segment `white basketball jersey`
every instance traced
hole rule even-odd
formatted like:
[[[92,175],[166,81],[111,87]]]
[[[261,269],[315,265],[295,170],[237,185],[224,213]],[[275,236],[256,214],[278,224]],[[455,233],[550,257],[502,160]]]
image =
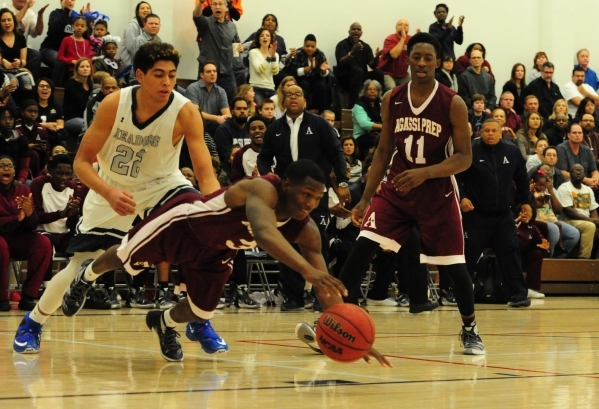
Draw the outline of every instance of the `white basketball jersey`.
[[[117,114],[109,137],[96,157],[102,174],[118,184],[126,186],[138,185],[178,173],[179,158],[183,139],[174,147],[172,143],[174,126],[179,112],[183,105],[190,101],[178,93],[173,91],[167,105],[144,123],[138,123],[135,117],[136,101],[136,92],[139,87],[129,87],[121,90]]]

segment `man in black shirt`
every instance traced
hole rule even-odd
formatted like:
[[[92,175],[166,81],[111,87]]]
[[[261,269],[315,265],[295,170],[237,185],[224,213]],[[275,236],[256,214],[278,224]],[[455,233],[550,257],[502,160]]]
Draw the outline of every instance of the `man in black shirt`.
[[[553,64],[550,62],[545,62],[542,66],[541,77],[534,80],[528,85],[524,91],[524,96],[535,95],[539,101],[539,112],[546,120],[551,115],[555,102],[560,99],[564,99],[558,85],[552,81],[555,69]]]

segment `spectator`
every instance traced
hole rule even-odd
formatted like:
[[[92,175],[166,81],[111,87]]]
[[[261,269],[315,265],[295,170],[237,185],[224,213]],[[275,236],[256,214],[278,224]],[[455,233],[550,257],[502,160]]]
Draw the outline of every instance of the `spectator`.
[[[279,56],[276,52],[277,45],[268,29],[261,27],[257,32],[252,48],[248,53],[249,63],[249,84],[253,87],[255,94],[255,102],[259,103],[263,99],[269,98],[275,95],[274,76],[278,74],[279,70]]]
[[[110,34],[108,31],[108,23],[104,20],[100,19],[95,21],[93,27],[93,34],[91,34],[89,40],[91,45],[93,57],[102,55],[104,38],[104,37]]]
[[[57,54],[63,39],[73,34],[73,9],[75,5],[75,1],[71,0],[60,0],[60,4],[61,8],[55,10],[50,13],[48,23],[48,29],[46,37],[40,45],[40,52],[43,63],[53,69],[52,80],[56,86],[63,86],[65,80],[66,68],[64,64],[57,60]],[[87,3],[86,7],[81,10],[80,14],[90,14],[90,3]],[[88,33],[91,32],[91,19],[87,20]]]
[[[582,68],[585,72],[585,76],[584,83],[590,86],[594,90],[599,89],[599,79],[597,76],[596,72],[589,67],[589,60],[590,54],[587,49],[582,49],[577,52],[577,58],[578,66]]]
[[[233,98],[242,98],[247,101],[248,105],[248,117],[253,116],[255,113],[256,106],[255,99],[255,94],[254,90],[252,86],[248,84],[244,84],[239,86]]]
[[[48,5],[43,6],[36,14],[31,8],[34,4],[33,2],[21,0],[12,0],[10,3],[6,2],[1,6],[9,9],[16,17],[18,32],[24,36],[27,41],[30,37],[35,38],[43,33],[44,29],[44,13]],[[26,65],[36,81],[40,78],[41,56],[39,50],[28,47],[27,54]]]
[[[531,170],[539,168],[543,164],[544,154],[545,149],[549,146],[548,141],[544,139],[537,139],[534,146],[534,150],[535,154],[528,157],[526,163],[526,169],[529,173]]]
[[[74,75],[67,82],[65,86],[63,108],[64,106],[65,128],[72,142],[77,140],[83,129],[83,120],[84,112],[93,88],[91,61],[87,58],[82,58],[76,61]]]
[[[349,166],[349,181],[350,185],[359,181],[362,175],[362,162],[358,159],[359,155],[359,149],[353,136],[348,135],[341,138],[340,142],[344,153],[345,158]]]
[[[335,126],[335,115],[334,111],[326,110],[321,113],[321,117],[325,119],[331,126],[334,130],[338,139],[340,139],[341,138],[339,132]]]
[[[348,93],[349,99],[348,108],[352,109],[359,97],[360,90],[365,80],[370,79],[374,79],[380,82],[383,80],[383,72],[376,68],[378,64],[378,59],[381,54],[379,47],[374,54],[372,48],[366,43],[361,40],[362,33],[362,26],[356,22],[351,25],[349,29],[349,37],[339,42],[336,47],[335,54],[337,65],[335,72],[340,85],[343,90]]]
[[[548,118],[552,111],[553,106],[558,99],[564,99],[559,88],[552,80],[554,73],[554,65],[549,62],[545,62],[542,68],[541,77],[534,80],[529,83],[525,90],[525,95],[535,95],[539,101],[539,112],[544,118]]]
[[[262,143],[263,137],[267,127],[265,119],[259,116],[252,116],[248,121],[249,136],[251,141],[250,143],[237,150],[233,157],[231,164],[231,181],[236,182],[246,177],[260,176],[257,166],[257,159]]]
[[[590,148],[583,144],[583,132],[580,124],[570,124],[567,136],[568,140],[557,146],[558,154],[558,161],[556,166],[562,173],[565,179],[570,179],[569,169],[578,164],[583,167],[584,173],[583,183],[593,189],[599,188],[599,173],[593,153]]]
[[[528,116],[521,129],[516,134],[517,144],[524,159],[527,160],[529,156],[534,155],[534,148],[538,139],[548,140],[542,131],[543,124],[543,120],[541,116],[538,112],[531,112]]]
[[[384,81],[385,91],[391,90],[398,85],[409,82],[411,78],[408,69],[407,45],[411,37],[408,35],[409,29],[409,24],[407,20],[401,19],[396,24],[396,32],[386,37],[377,68],[383,72],[384,76]]]
[[[547,238],[550,244],[549,252],[549,257],[568,255],[578,243],[580,239],[580,232],[574,227],[567,223],[558,221],[557,215],[562,213],[563,208],[558,198],[556,189],[551,181],[551,177],[543,170],[535,170],[532,176],[532,187],[531,192],[533,196],[533,204],[536,209],[536,220],[535,224],[542,232],[543,236]],[[554,154],[556,154],[555,148],[550,148]]]
[[[303,48],[298,50],[295,56],[291,59],[290,68],[292,73],[296,78],[298,84],[306,95],[308,102],[307,106],[309,110],[319,113],[327,109],[329,105],[329,100],[327,78],[330,73],[330,67],[325,55],[317,46],[316,37],[312,34],[308,34],[305,38]]]
[[[38,105],[38,120],[41,126],[45,128],[48,134],[51,148],[62,143],[61,139],[64,139],[65,132],[64,129],[64,117],[62,107],[54,101],[54,95],[55,90],[53,82],[49,78],[41,77],[36,86],[36,90],[35,94]]]
[[[518,131],[522,126],[522,121],[519,115],[514,108],[514,104],[515,98],[513,93],[509,91],[504,91],[501,95],[499,105],[504,111],[506,116],[505,126],[510,128],[514,133]]]
[[[591,114],[595,119],[596,126],[595,127],[595,132],[599,131],[599,112],[596,108],[594,101],[590,98],[585,97],[580,103],[577,110],[575,118],[574,117],[573,122],[580,122],[580,121],[585,113]]]
[[[563,207],[563,211],[565,215],[565,221],[578,229],[581,233],[580,244],[579,258],[588,259],[595,256],[592,253],[594,241],[599,237],[599,218],[596,210],[599,206],[595,200],[595,196],[591,188],[584,184],[585,174],[585,170],[582,165],[576,164],[569,169],[570,181],[561,185],[558,190],[558,197]]]
[[[92,59],[93,55],[89,40],[83,37],[87,30],[86,19],[80,15],[73,20],[73,35],[65,37],[63,39],[57,54],[57,60],[68,67],[69,77],[74,71],[75,65],[79,59],[83,58]]]
[[[529,71],[529,75],[526,79],[526,83],[530,83],[534,80],[541,77],[542,67],[544,63],[549,61],[546,53],[542,51],[536,53],[533,62],[533,68]]]
[[[525,79],[526,69],[524,65],[520,63],[516,63],[512,68],[510,79],[504,85],[502,91],[502,96],[504,92],[509,92],[514,96],[514,101],[513,108],[518,115],[522,115],[524,111],[524,94],[523,92],[526,87],[526,83]]]
[[[472,103],[472,107],[468,111],[468,119],[472,133],[472,138],[476,138],[481,136],[482,125],[490,116],[485,110],[486,99],[484,95],[480,94],[474,94],[471,99]]]
[[[510,144],[501,142],[500,126],[495,120],[489,119],[483,124],[482,137],[472,143],[472,164],[469,169],[458,175],[460,194],[460,205],[463,215],[463,225],[465,236],[465,255],[469,273],[473,276],[480,256],[484,249],[490,246],[494,249],[503,276],[504,286],[509,297],[508,305],[515,307],[523,307],[530,306],[530,300],[527,296],[527,289],[522,272],[522,267],[514,219],[510,207],[513,202],[514,183],[516,187],[516,203],[522,204],[523,209],[531,211],[529,185],[524,160],[516,147]]]
[[[282,117],[285,113],[284,100],[284,94],[289,87],[293,85],[297,85],[297,82],[293,76],[285,76],[281,81],[277,89],[276,95],[270,98],[275,104],[275,118],[278,119]]]
[[[38,108],[37,103],[30,99],[23,102],[21,112],[21,118],[16,121],[15,125],[15,129],[21,137],[25,139],[28,143],[30,154],[30,158],[29,167],[32,178],[38,176],[47,163],[50,152],[50,143],[45,129],[37,123],[38,113]]]
[[[32,87],[33,79],[26,68],[27,56],[27,42],[24,36],[18,32],[15,15],[7,7],[0,9],[0,19],[2,23],[0,26],[0,46],[2,66],[10,79],[16,78],[18,79],[20,94],[25,98],[30,97]]]
[[[204,121],[205,132],[207,132],[212,136],[214,136],[217,128],[227,120],[227,118],[231,118],[231,114],[225,90],[217,85],[217,67],[213,62],[207,61],[203,66],[200,73],[200,79],[188,86],[185,92],[185,96],[193,103],[199,107]]]
[[[463,29],[462,27],[464,19],[463,15],[459,17],[457,28],[453,26],[453,16],[447,23],[446,20],[449,10],[446,4],[440,3],[435,8],[434,14],[438,21],[429,26],[429,33],[439,41],[441,45],[441,54],[437,57],[440,59],[447,55],[448,55],[455,59],[454,46],[454,42],[460,46],[463,42]]]
[[[543,126],[543,130],[553,127],[556,117],[561,114],[566,115],[568,119],[572,119],[568,113],[568,109],[567,104],[565,99],[558,99],[555,103],[551,114],[548,119]]]
[[[161,26],[161,22],[159,17],[155,14],[149,14],[145,17],[142,33],[134,39],[134,43],[131,49],[133,57],[133,59],[138,50],[142,45],[152,41],[161,42],[163,40],[158,36]],[[131,83],[137,83],[136,73],[137,67],[133,66],[132,70],[130,72],[129,78]]]
[[[458,81],[455,73],[454,72],[454,60],[452,56],[447,55],[443,57],[442,64],[436,71],[436,80],[454,91],[458,92]]]
[[[94,71],[98,72],[99,71],[107,72],[111,77],[116,77],[121,71],[124,68],[120,59],[115,58],[117,53],[118,47],[117,42],[119,41],[119,37],[114,37],[110,35],[105,35],[102,39],[102,55],[93,58]]]
[[[486,100],[485,107],[486,113],[490,115],[492,109],[494,109],[496,104],[495,86],[494,79],[486,72],[482,70],[483,54],[480,50],[471,50],[470,57],[471,66],[466,69],[459,77],[459,94],[462,98],[468,107],[472,107],[472,97],[475,93],[484,95]]]
[[[582,144],[590,148],[593,153],[598,169],[599,167],[599,134],[594,131],[595,125],[595,121],[593,115],[589,114],[584,114],[580,122],[582,129],[583,133],[583,137]]]
[[[481,70],[487,73],[491,76],[493,80],[495,79],[489,63],[486,59],[486,49],[482,44],[478,43],[473,43],[468,46],[464,55],[460,56],[456,61],[455,68],[456,73],[458,77],[470,67],[472,66],[471,55],[472,51],[479,51],[482,55],[482,61]]]
[[[180,170],[183,175],[192,185],[196,190],[199,190],[199,186],[195,177],[195,175],[192,169],[188,167],[184,167],[180,169]]]
[[[567,102],[568,106],[567,105],[568,112],[571,117],[575,117],[579,106],[581,102],[585,97],[593,100],[595,104],[599,104],[599,96],[591,85],[585,84],[585,71],[581,66],[577,66],[573,69],[571,81],[565,84],[563,88],[563,92],[564,98]]]
[[[142,33],[145,17],[150,14],[152,14],[152,10],[150,4],[144,1],[140,1],[136,6],[135,11],[135,17],[129,22],[124,31],[123,38],[123,47],[120,56],[123,65],[127,70],[127,66],[132,65],[134,53],[135,39]]]
[[[200,0],[193,12],[193,20],[198,33],[198,43],[201,53],[198,59],[201,68],[206,61],[212,61],[216,64],[218,71],[218,77],[217,82],[225,91],[230,102],[233,99],[237,85],[233,68],[233,52],[232,47],[233,43],[238,43],[236,52],[243,52],[243,46],[240,42],[235,24],[233,22],[226,19],[225,11],[227,6],[227,0],[212,0],[211,3],[212,16],[208,17],[202,14],[202,9],[204,1]]]
[[[29,187],[15,183],[15,163],[11,157],[5,156],[0,156],[0,294],[0,311],[10,311],[11,307],[7,298],[8,292],[8,281],[9,264],[11,259],[27,260],[27,278],[24,283],[20,302],[18,306],[20,310],[31,311],[35,306],[34,299],[38,297],[38,292],[46,271],[52,259],[52,249],[49,239],[34,231],[37,226],[37,219],[34,210]]]
[[[541,286],[541,273],[543,257],[550,248],[549,243],[534,224],[536,217],[536,213],[535,208],[517,206],[514,212],[519,215],[516,219],[516,229],[522,261],[522,266],[526,273],[526,282],[528,289],[528,297],[537,299],[546,297],[540,292]]]
[[[359,159],[364,160],[370,149],[373,145],[377,135],[382,129],[381,107],[382,89],[381,84],[374,80],[366,80],[361,90],[359,99],[352,109],[353,136],[358,145]]]
[[[555,118],[552,122],[552,126],[548,129],[544,130],[544,132],[548,140],[550,146],[556,146],[562,143],[566,139],[567,135],[567,131],[569,122],[568,120],[568,116],[564,114],[556,114]]]
[[[231,147],[235,144],[240,147],[247,145],[248,135],[247,129],[248,107],[248,101],[240,97],[235,97],[231,102],[230,109],[232,114],[232,118],[227,118],[225,122],[217,128],[214,137],[221,165],[225,163],[230,163],[229,158],[231,151]]]
[[[87,103],[86,108],[84,112],[83,131],[86,132],[95,117],[98,107],[105,97],[115,92],[119,89],[117,81],[113,76],[107,76],[102,79],[100,92],[94,96],[90,98]]]
[[[531,112],[538,112],[539,108],[539,101],[537,97],[533,95],[529,95],[525,97],[524,101],[524,111],[522,115],[521,116],[521,122],[524,124],[526,121]]]
[[[257,111],[258,115],[262,116],[266,121],[266,125],[269,126],[275,119],[275,103],[270,99],[265,99],[259,102],[257,107]]]
[[[292,57],[287,53],[286,45],[284,39],[280,35],[276,34],[278,30],[278,21],[275,15],[271,14],[266,14],[263,18],[261,27],[266,28],[270,33],[274,35],[274,42],[276,42],[276,53],[278,54],[280,62],[286,62],[286,59]],[[253,32],[244,42],[244,49],[249,48],[251,43],[256,39],[257,32]],[[278,77],[282,74],[279,71],[279,74],[275,75],[275,84],[278,85],[283,77]],[[204,9],[207,10],[208,8]]]
[[[5,106],[0,106],[0,132],[2,136],[0,139],[0,155],[9,156],[13,161],[14,169],[11,182],[13,178],[15,183],[24,185],[29,176],[29,171],[30,153],[27,140],[20,136],[18,132],[14,130],[14,124],[17,113],[10,108]]]
[[[492,111],[492,118],[496,120],[499,124],[501,128],[502,138],[503,140],[513,144],[517,145],[516,136],[515,132],[511,128],[506,126],[506,115],[505,111],[501,108],[497,108]]]
[[[227,0],[225,16],[229,21],[232,20],[238,21],[243,13],[242,0]],[[213,15],[211,0],[206,0],[202,5],[202,14],[207,17],[209,17]],[[196,6],[201,0],[195,0]]]
[[[536,171],[540,169],[549,177],[548,181],[550,181],[555,189],[559,188],[559,186],[565,182],[565,178],[560,170],[557,169],[556,166],[558,159],[558,152],[557,148],[553,146],[548,146],[550,147],[546,148],[543,154],[543,164],[537,168],[531,170],[527,173],[530,180]]]

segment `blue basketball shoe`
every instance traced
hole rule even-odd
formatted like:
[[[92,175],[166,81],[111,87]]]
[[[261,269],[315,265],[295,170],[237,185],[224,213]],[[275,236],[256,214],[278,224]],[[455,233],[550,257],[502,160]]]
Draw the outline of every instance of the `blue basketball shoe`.
[[[201,323],[197,322],[191,322],[187,324],[186,333],[187,338],[192,341],[198,341],[204,351],[209,354],[222,353],[228,352],[229,348],[225,340],[220,337],[214,330],[209,321]]]
[[[28,311],[22,320],[16,332],[13,344],[13,350],[18,353],[25,354],[34,354],[39,353],[41,341],[42,325],[30,319],[30,314]]]

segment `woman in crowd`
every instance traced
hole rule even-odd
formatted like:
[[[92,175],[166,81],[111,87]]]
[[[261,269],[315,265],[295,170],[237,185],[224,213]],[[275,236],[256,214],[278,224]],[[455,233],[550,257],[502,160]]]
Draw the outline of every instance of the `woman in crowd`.
[[[248,118],[254,115],[256,109],[255,96],[255,92],[252,86],[248,84],[244,84],[239,86],[235,95],[234,94],[234,98],[240,97],[245,99],[248,103],[248,115],[247,113]]]
[[[451,55],[446,55],[443,59],[441,67],[436,70],[436,77],[437,81],[448,87],[458,93],[458,83],[457,78],[454,72],[454,59]]]
[[[276,52],[277,43],[273,42],[271,32],[266,28],[262,27],[256,32],[256,36],[248,55],[249,59],[249,84],[253,87],[255,94],[255,102],[258,103],[264,99],[270,98],[275,95],[275,91],[274,76],[278,74],[279,70],[279,56]]]
[[[9,264],[11,259],[27,261],[27,274],[18,308],[30,312],[35,306],[34,299],[38,297],[38,292],[46,271],[52,260],[52,246],[48,238],[36,232],[37,220],[28,186],[15,183],[15,164],[12,158],[5,156],[0,156],[0,311],[10,311],[11,307],[8,300],[8,280]]]
[[[538,112],[534,111],[529,114],[524,123],[522,128],[516,133],[517,144],[525,160],[530,156],[535,154],[534,148],[538,139],[547,139],[543,132],[542,133],[543,120],[541,116]]]
[[[83,129],[83,114],[92,91],[93,83],[92,77],[91,60],[87,58],[82,58],[76,61],[74,75],[67,82],[65,88],[64,101],[63,105],[65,121],[65,128],[68,133],[71,142],[76,142]]]
[[[340,142],[347,162],[349,164],[349,168],[350,174],[349,183],[354,183],[359,181],[362,175],[362,162],[358,159],[359,155],[359,149],[353,136],[348,135],[343,137],[342,137]]]
[[[599,133],[599,110],[597,110],[593,99],[589,98],[590,97],[586,97],[581,100],[577,109],[576,115],[574,119],[574,122],[580,123],[581,119],[584,114],[591,114],[595,119],[595,126],[594,131]]]
[[[50,145],[52,147],[63,144],[65,139],[64,122],[64,117],[62,107],[55,100],[54,96],[55,88],[53,83],[49,78],[42,77],[38,82],[35,91],[36,100],[38,104],[38,120],[41,126],[45,128],[48,134]]]
[[[292,54],[288,54],[283,37],[277,34],[278,28],[278,21],[275,15],[271,14],[266,14],[262,20],[262,27],[268,29],[274,36],[274,40],[276,43],[276,53],[278,54],[280,63],[285,62]],[[286,74],[280,69],[279,72],[273,76],[275,87],[277,87],[281,82]],[[255,31],[244,41],[244,48],[248,48],[255,39],[256,35]],[[293,54],[295,53],[295,49],[292,48]]]
[[[133,52],[135,44],[135,38],[142,34],[143,28],[143,21],[146,16],[152,13],[151,5],[143,0],[136,5],[135,12],[135,17],[129,22],[124,31],[123,38],[123,45],[120,56],[123,66],[126,67],[132,63],[133,57]]]
[[[458,58],[455,63],[455,71],[458,76],[467,69],[470,65],[470,55],[471,51],[476,50],[481,51],[483,55],[483,59],[482,70],[488,73],[494,80],[494,75],[492,71],[491,67],[489,63],[486,59],[486,49],[482,44],[478,43],[473,43],[468,46],[466,50],[465,54]]]
[[[284,114],[285,108],[283,104],[284,100],[284,94],[288,88],[294,85],[298,84],[293,76],[285,76],[281,81],[278,87],[275,95],[270,98],[275,104],[275,118],[277,119],[281,118]]]
[[[526,80],[527,84],[531,82],[535,79],[540,77],[541,75],[542,66],[545,62],[549,61],[546,52],[540,51],[535,54],[533,61],[533,69],[530,70]]]
[[[26,69],[27,51],[27,43],[25,37],[17,31],[16,16],[8,8],[2,8],[0,11],[0,47],[2,58],[2,67],[10,79],[17,78],[18,80],[20,97],[19,102],[26,98],[30,97],[32,89],[32,78]]]
[[[372,147],[377,134],[382,130],[381,103],[382,86],[377,80],[366,80],[359,95],[358,101],[354,106],[352,110],[353,132],[353,136],[357,142],[360,160],[364,160],[369,151]]]
[[[568,112],[567,104],[565,99],[558,99],[554,104],[552,112],[548,119],[543,126],[543,130],[550,129],[554,127],[555,121],[557,115],[562,114],[567,116],[569,120],[572,120]]]
[[[505,83],[503,87],[502,92],[511,92],[514,97],[514,104],[513,109],[518,115],[522,115],[524,111],[524,100],[522,97],[522,92],[526,86],[525,76],[526,74],[526,70],[524,65],[520,63],[517,63],[512,67],[510,80]]]

